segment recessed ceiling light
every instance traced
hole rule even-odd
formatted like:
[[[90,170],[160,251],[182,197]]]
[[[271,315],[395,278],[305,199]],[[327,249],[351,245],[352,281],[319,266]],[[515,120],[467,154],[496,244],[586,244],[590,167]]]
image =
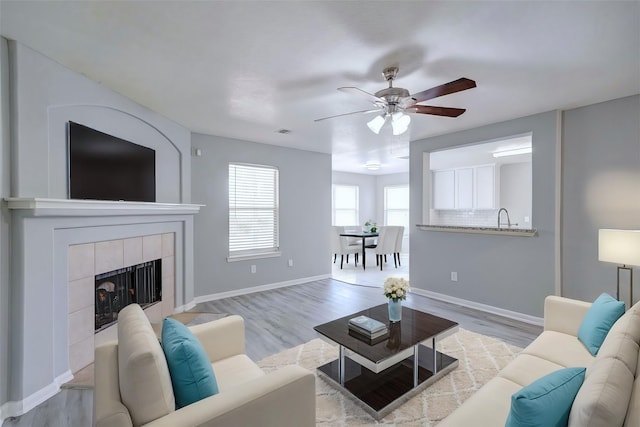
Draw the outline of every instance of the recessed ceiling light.
[[[379,170],[381,167],[382,166],[378,163],[368,162],[370,163],[366,163],[365,166],[368,170]]]

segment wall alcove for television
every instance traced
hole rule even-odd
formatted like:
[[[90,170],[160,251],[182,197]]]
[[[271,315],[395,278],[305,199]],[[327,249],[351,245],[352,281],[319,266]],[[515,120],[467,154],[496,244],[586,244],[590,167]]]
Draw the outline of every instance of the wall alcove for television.
[[[68,140],[68,187],[70,199],[81,199],[146,202],[156,202],[156,153],[153,149],[106,134],[75,122],[69,121],[67,130]]]

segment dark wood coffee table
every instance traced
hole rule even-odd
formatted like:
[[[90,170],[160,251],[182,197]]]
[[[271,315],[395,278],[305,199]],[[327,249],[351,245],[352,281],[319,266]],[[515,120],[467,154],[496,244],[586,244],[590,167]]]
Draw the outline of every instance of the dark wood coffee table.
[[[458,360],[436,350],[437,340],[457,331],[458,323],[403,306],[402,311],[402,321],[389,324],[387,304],[382,304],[315,327],[316,331],[333,342],[339,344],[339,358],[317,368],[322,377],[326,378],[330,384],[352,396],[365,410],[378,420],[458,366]],[[364,315],[388,324],[390,338],[373,345],[349,334],[348,320],[359,315]]]

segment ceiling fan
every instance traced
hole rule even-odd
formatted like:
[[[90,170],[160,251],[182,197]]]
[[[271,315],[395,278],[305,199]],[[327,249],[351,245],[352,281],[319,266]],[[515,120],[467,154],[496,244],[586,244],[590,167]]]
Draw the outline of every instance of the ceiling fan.
[[[383,70],[382,74],[389,83],[389,87],[372,94],[355,87],[342,87],[337,90],[363,97],[375,105],[374,109],[351,112],[317,119],[314,121],[318,121],[355,114],[381,113],[366,124],[377,135],[387,122],[391,121],[394,135],[399,135],[407,131],[411,119],[408,113],[415,113],[451,117],[457,117],[464,113],[467,109],[420,105],[418,103],[438,97],[462,91],[476,87],[476,82],[466,78],[462,78],[411,95],[407,89],[395,87],[392,84],[398,73],[398,67],[388,67]]]

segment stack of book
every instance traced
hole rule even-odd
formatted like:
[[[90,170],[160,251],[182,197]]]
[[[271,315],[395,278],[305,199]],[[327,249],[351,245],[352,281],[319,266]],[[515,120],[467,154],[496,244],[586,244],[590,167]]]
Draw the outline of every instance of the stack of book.
[[[359,316],[348,320],[349,334],[366,342],[372,345],[388,339],[388,329],[386,325],[381,322],[366,316]]]

